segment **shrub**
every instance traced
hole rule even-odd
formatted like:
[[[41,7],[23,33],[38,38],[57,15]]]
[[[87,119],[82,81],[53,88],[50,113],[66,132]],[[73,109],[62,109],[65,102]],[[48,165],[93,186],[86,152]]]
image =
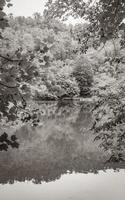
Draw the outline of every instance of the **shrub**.
[[[90,62],[85,56],[81,55],[77,57],[75,63],[74,62],[75,67],[74,68],[73,75],[75,78],[78,84],[80,91],[80,96],[83,96],[90,95],[91,91],[91,87],[93,82],[93,78],[92,67]]]

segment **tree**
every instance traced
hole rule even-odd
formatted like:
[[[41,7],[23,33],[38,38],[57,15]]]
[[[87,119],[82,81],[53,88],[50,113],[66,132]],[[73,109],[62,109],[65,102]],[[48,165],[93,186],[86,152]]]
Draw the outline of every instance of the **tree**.
[[[0,28],[2,29],[8,26],[8,22],[6,18],[6,15],[3,10],[6,5],[9,7],[13,5],[10,3],[10,0],[1,0],[0,3]]]
[[[1,68],[0,71],[0,118],[7,114],[8,115],[8,119],[13,116],[14,118],[14,113],[15,115],[16,111],[15,107],[12,106],[8,112],[6,109],[6,107],[10,104],[8,103],[12,102],[14,103],[12,95],[13,91],[14,90],[15,90],[14,93],[17,91],[17,86],[13,86],[5,83],[2,81],[6,79],[7,83],[11,82],[11,84],[12,84],[14,80],[12,80],[12,74],[9,74],[10,70],[9,68],[7,72],[6,69],[4,72],[3,67],[3,66],[5,63],[3,63],[6,59],[6,63],[9,62],[11,61],[11,58],[7,57],[5,57],[0,54],[0,59],[1,57],[0,64],[1,65],[0,68]],[[10,146],[13,148],[18,148],[19,146],[19,142],[18,144],[17,139],[15,135],[12,135],[10,139],[9,140],[8,135],[5,131],[0,137],[0,151],[7,151],[8,147]],[[6,14],[3,11],[5,5],[7,5],[9,8],[12,4],[11,5],[10,0],[1,0],[0,3],[0,29],[3,29],[7,27],[8,26],[8,22],[6,18],[5,19]],[[0,34],[0,39],[3,39],[1,33]],[[11,90],[11,93],[8,91]],[[2,73],[2,77],[1,75]],[[8,99],[7,97],[8,95]],[[11,101],[10,99],[11,97]]]
[[[59,18],[63,18],[67,17],[71,15],[75,17],[80,17],[88,21],[89,21],[90,25],[89,31],[90,33],[94,32],[98,32],[100,36],[101,41],[104,43],[115,35],[117,30],[123,21],[125,17],[125,1],[123,0],[98,0],[100,1],[94,0],[90,0],[86,1],[82,0],[56,0],[48,0],[47,4],[46,5],[47,9],[45,9],[44,14],[49,17]]]
[[[90,95],[91,91],[91,87],[93,82],[93,77],[91,64],[89,60],[82,55],[78,56],[74,64],[75,64],[74,71],[73,70],[73,75],[75,78],[78,84],[80,91],[80,96],[85,96]]]
[[[99,88],[95,88],[96,84],[94,81],[94,88],[96,91],[96,104],[93,110],[94,114],[94,121],[92,129],[96,135],[95,140],[98,140],[101,148],[111,153],[111,156],[108,162],[120,162],[124,161],[123,157],[123,153],[125,149],[125,125],[124,127],[125,119],[125,92],[124,88],[125,82],[125,78],[124,70],[122,71],[124,63],[124,54],[122,56],[120,48],[118,54],[115,47],[115,54],[113,50],[109,55],[105,55],[102,63],[98,65],[98,71],[94,78],[100,77],[98,81],[99,83]],[[123,30],[122,34],[122,38],[121,45],[124,53],[124,49],[124,40],[125,26],[123,21],[125,17],[125,0],[90,0],[86,1],[82,0],[48,0],[48,3],[46,5],[45,15],[49,17],[59,18],[63,19],[71,15],[75,17],[80,17],[88,21],[89,25],[86,40],[90,39],[93,33],[96,40],[98,44],[98,39],[105,45],[108,40],[112,40],[114,44],[115,39],[120,35],[119,30]],[[96,55],[100,52],[96,51]]]

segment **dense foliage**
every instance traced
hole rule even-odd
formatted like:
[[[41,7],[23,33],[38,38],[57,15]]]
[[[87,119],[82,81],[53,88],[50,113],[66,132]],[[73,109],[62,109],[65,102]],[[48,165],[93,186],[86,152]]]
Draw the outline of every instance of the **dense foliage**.
[[[100,147],[103,147],[105,151],[110,151],[112,155],[108,161],[111,162],[115,162],[124,161],[123,156],[125,146],[124,125],[125,108],[124,110],[125,98],[124,88],[125,80],[124,76],[125,70],[124,54],[125,52],[125,26],[124,22],[125,14],[125,2],[122,0],[113,0],[85,1],[81,0],[71,1],[66,1],[58,0],[54,1],[50,0],[47,4],[47,8],[45,11],[45,15],[49,18],[50,16],[56,18],[60,18],[72,15],[76,17],[80,17],[88,20],[88,24],[86,28],[82,30],[82,35],[80,29],[78,28],[77,34],[79,42],[83,47],[84,51],[83,52],[90,56],[93,64],[94,78],[94,82],[93,93],[95,97],[96,104],[93,110],[94,112],[94,123],[92,128],[95,134],[95,140],[100,141]],[[90,50],[91,47],[94,47],[95,51]]]
[[[70,27],[54,19],[50,20],[49,21],[38,13],[35,13],[33,17],[14,17],[10,14],[7,18],[9,26],[1,31],[0,50],[0,100],[1,102],[0,107],[1,123],[4,124],[6,122],[18,120],[17,119],[27,106],[27,101],[32,100],[55,100],[65,98],[72,98],[80,96],[85,96],[91,93],[91,87],[93,79],[92,76],[92,68],[89,59],[84,58],[81,54],[79,41],[75,37],[75,28],[72,33]],[[80,65],[85,62],[87,64]],[[80,59],[82,63],[79,63]]]
[[[125,17],[125,4],[124,0],[101,0],[97,1],[89,0],[86,1],[82,0],[74,0],[76,1],[70,0],[65,1],[63,0],[48,0],[47,4],[46,5],[47,9],[45,11],[45,15],[49,17],[56,17],[60,18],[72,15],[75,17],[80,17],[85,19],[89,21],[91,26],[92,27],[96,30],[97,29],[101,29],[99,30],[103,32],[100,35],[103,33],[103,37],[108,37],[108,38],[112,35],[113,35],[116,30],[122,22]]]
[[[0,14],[0,26],[1,30],[0,43],[0,125],[9,124],[9,121],[13,121],[14,126],[17,122],[17,119],[21,119],[22,124],[29,121],[36,127],[40,122],[38,110],[40,110],[26,104],[30,101],[31,105],[34,100],[60,100],[64,98],[86,97],[91,95],[95,105],[93,109],[94,119],[93,129],[95,134],[95,140],[100,140],[100,145],[104,150],[109,151],[112,155],[109,161],[119,162],[124,160],[122,155],[125,147],[125,136],[124,132],[125,128],[124,124],[125,110],[125,92],[124,88],[125,82],[125,26],[123,22],[125,17],[125,2],[122,0],[108,0],[92,1],[74,0],[76,1],[49,0],[46,6],[47,8],[44,12],[44,16],[36,12],[33,17],[13,17],[13,15],[5,16],[3,9],[6,3],[10,6],[9,0],[0,2],[1,7]],[[77,17],[81,17],[87,20],[86,23],[74,25],[66,25],[54,18],[65,18],[70,15]]]
[[[87,29],[85,34],[86,34],[84,42],[84,52],[86,52],[86,48],[88,48],[88,42],[90,39],[93,40],[93,46],[95,47],[99,46],[100,42],[104,43],[105,45],[106,41],[117,37],[118,35],[118,30],[124,29],[124,23],[123,23],[125,16],[125,4],[124,0],[86,0],[88,1],[80,0],[74,0],[76,1],[70,0],[65,0],[67,1],[59,0],[48,0],[45,11],[44,13],[46,17],[50,18],[54,17],[55,18],[67,19],[67,17],[72,15],[72,16],[76,18],[79,17],[87,21],[89,25]]]

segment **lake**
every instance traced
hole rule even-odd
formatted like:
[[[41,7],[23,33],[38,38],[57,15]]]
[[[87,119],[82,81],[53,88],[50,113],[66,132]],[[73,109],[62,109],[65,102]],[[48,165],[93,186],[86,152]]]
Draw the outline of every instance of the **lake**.
[[[95,136],[90,129],[93,121],[90,106],[85,103],[69,102],[54,103],[50,102],[45,102],[47,103],[40,104],[41,122],[38,127],[33,127],[28,124],[23,126],[15,132],[16,135],[20,144],[19,149],[10,149],[6,152],[0,152],[0,199],[3,200],[51,200],[112,200],[125,200],[125,192],[124,188],[125,182],[125,163],[109,163],[105,162],[109,159],[111,153],[110,150],[106,151],[99,147],[100,141],[94,141]]]

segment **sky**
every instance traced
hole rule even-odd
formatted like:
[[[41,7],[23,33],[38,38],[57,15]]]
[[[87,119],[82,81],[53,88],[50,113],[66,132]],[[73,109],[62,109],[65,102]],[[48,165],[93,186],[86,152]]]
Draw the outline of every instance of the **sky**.
[[[46,0],[11,0],[11,2],[13,5],[12,7],[4,9],[7,14],[11,13],[15,16],[31,16],[36,12],[40,12],[42,14],[44,9],[45,3],[48,1]],[[76,24],[76,23],[80,23],[83,21],[80,19],[74,20],[71,16],[67,22],[67,23]]]
[[[33,13],[38,12],[42,13],[44,9],[45,4],[47,0],[11,0],[11,2],[13,5],[13,6],[7,9],[6,7],[7,14],[8,13],[12,13],[16,16],[32,16]]]

